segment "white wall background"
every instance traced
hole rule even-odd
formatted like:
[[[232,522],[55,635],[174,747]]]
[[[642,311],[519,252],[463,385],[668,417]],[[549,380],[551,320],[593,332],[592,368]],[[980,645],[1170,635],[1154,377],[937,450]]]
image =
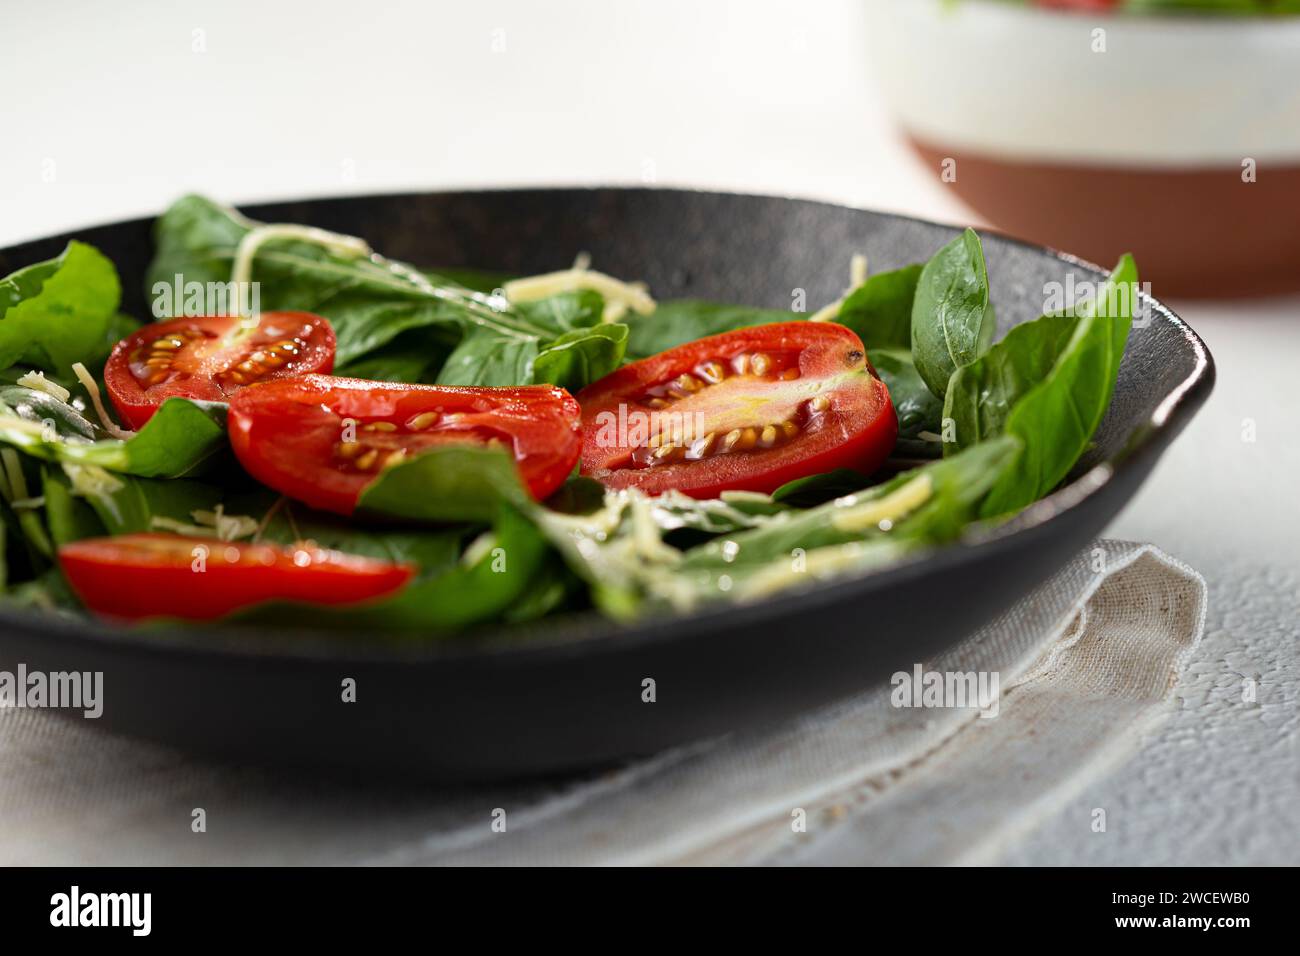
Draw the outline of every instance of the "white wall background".
[[[656,182],[803,195],[951,219],[962,217],[939,183],[907,155],[873,93],[865,59],[871,46],[862,0],[815,0],[799,3],[686,0],[427,2],[195,0],[65,1],[14,5],[0,34],[0,129],[0,244],[134,214],[153,213],[184,191],[202,191],[233,202],[276,197],[469,185]]]

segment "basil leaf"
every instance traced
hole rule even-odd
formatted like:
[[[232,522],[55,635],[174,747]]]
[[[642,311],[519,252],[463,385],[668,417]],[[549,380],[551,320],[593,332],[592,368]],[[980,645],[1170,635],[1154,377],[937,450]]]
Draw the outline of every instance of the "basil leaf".
[[[869,354],[872,365],[886,385],[898,419],[900,439],[914,439],[923,431],[940,433],[944,403],[936,398],[923,381],[913,362],[911,352],[902,349],[876,348]]]
[[[74,362],[95,363],[107,353],[109,331],[118,325],[117,311],[121,291],[116,269],[106,257],[89,245],[74,241],[57,258],[25,267],[0,280],[0,368],[7,368],[21,359],[45,370],[68,376]]]
[[[870,352],[874,364],[876,348],[910,349],[913,305],[917,286],[924,267],[920,264],[913,264],[888,272],[873,275],[846,297],[835,320],[855,332]]]
[[[422,521],[490,521],[498,514],[502,503],[527,508],[532,502],[522,485],[512,456],[501,449],[461,445],[450,445],[430,450],[385,470],[364,489],[358,500],[358,510],[391,517]]]
[[[972,362],[987,350],[995,330],[995,319],[990,299],[987,272],[980,239],[973,230],[968,230],[942,248],[926,263],[919,277],[912,309],[911,348],[916,369],[933,394],[942,399],[953,371]]]
[[[1072,327],[1053,315],[1041,317],[1033,325],[1059,325],[1056,330],[1005,338],[995,358],[968,373],[975,383],[959,383],[959,396],[954,396],[952,412],[963,416],[968,428],[996,428],[1006,408],[1000,431],[1020,438],[1025,448],[1016,468],[1003,476],[984,502],[983,515],[995,516],[1013,512],[1049,493],[1064,479],[1088,447],[1109,406],[1132,321],[1138,277],[1133,257],[1125,254],[1097,296],[1082,308]],[[1026,357],[1027,350],[1058,346],[1045,375],[1035,382],[1026,376],[1047,364],[1046,356]],[[989,398],[971,398],[982,387]]]
[[[744,327],[805,319],[806,315],[794,312],[723,304],[700,300],[672,300],[659,303],[651,315],[630,314],[624,320],[630,331],[627,349],[630,358],[643,358],[691,341]]]

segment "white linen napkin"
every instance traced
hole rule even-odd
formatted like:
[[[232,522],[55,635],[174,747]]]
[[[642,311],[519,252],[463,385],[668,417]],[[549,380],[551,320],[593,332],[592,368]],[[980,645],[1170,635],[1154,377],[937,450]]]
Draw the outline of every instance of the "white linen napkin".
[[[917,662],[921,675],[997,675],[999,693],[981,715],[978,706],[899,707],[901,687],[885,685],[771,731],[735,734],[674,750],[619,770],[571,781],[468,789],[346,785],[211,762],[97,730],[93,721],[61,719],[39,710],[0,710],[0,864],[382,864],[989,863],[1090,781],[1130,757],[1141,735],[1164,716],[1180,671],[1202,635],[1207,591],[1201,575],[1151,546],[1102,540],[997,620],[933,660]]]

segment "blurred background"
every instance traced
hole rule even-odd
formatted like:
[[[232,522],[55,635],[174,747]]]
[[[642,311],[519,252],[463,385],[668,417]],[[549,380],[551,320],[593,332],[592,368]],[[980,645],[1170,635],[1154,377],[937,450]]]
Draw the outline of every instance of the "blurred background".
[[[819,0],[813,3],[559,0],[555,2],[251,2],[134,2],[129,11],[89,0],[68,1],[25,9],[22,29],[0,34],[0,70],[8,90],[2,110],[11,135],[0,157],[0,243],[137,213],[154,214],[183,191],[198,190],[233,201],[338,193],[486,185],[652,182],[803,195],[956,220],[962,213],[939,182],[907,154],[871,84],[866,50],[868,10],[860,0]]]
[[[135,0],[130,4],[66,0],[8,10],[0,44],[4,148],[0,150],[0,245],[115,219],[154,214],[183,192],[199,191],[232,203],[333,194],[538,184],[654,184],[795,195],[979,226],[995,222],[1090,257],[1163,235],[1170,243],[1152,251],[1217,282],[1244,275],[1300,282],[1299,187],[1254,204],[1252,226],[1231,205],[1248,192],[1241,160],[1258,160],[1258,186],[1300,176],[1300,40],[1296,20],[1200,22],[1044,12],[978,0],[812,0],[797,4],[760,0],[580,0],[465,2]],[[1249,673],[1295,682],[1296,557],[1300,512],[1282,490],[1300,470],[1294,434],[1294,365],[1300,353],[1300,297],[1255,296],[1207,301],[1174,296],[1173,305],[1208,342],[1218,366],[1217,390],[1110,534],[1155,543],[1199,568],[1210,581],[1211,620],[1185,694],[1207,700]],[[1083,840],[1067,821],[1087,814],[1091,794],[1026,842],[1021,858],[1074,862],[1258,861],[1279,856],[1250,818],[1300,821],[1293,786],[1265,785],[1296,763],[1260,763],[1260,750],[1277,738],[1244,716],[1225,734],[1197,708],[1184,708],[1144,750],[1145,771],[1107,792],[1130,826],[1157,819],[1162,845]],[[1168,228],[1163,212],[1204,213],[1196,190],[1144,207],[1145,188],[1121,195],[1094,180],[1036,180],[1026,168],[1045,163],[1069,168],[1210,173],[1230,186],[1227,204]],[[1071,248],[1076,225],[1097,212],[1102,242]],[[1177,288],[1147,274],[1158,298]],[[957,158],[955,181],[943,177],[944,158]],[[1223,817],[1224,805],[1252,807],[1250,814]],[[1093,53],[1099,27],[1107,50]]]

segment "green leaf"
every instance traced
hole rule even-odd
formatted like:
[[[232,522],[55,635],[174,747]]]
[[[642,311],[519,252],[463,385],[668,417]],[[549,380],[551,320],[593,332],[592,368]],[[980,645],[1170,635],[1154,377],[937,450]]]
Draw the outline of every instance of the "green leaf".
[[[533,363],[533,381],[554,384],[575,392],[619,368],[624,355],[628,338],[628,328],[624,325],[613,323],[577,329],[563,334],[546,345],[536,356]]]
[[[284,545],[310,540],[322,547],[346,553],[401,563],[411,563],[419,566],[421,578],[448,570],[458,561],[466,527],[410,529],[379,521],[367,524],[356,517],[346,518],[313,510],[268,491],[260,489],[254,492],[226,496],[223,502],[227,515],[247,515],[263,525],[257,540]]]
[[[56,548],[70,542],[90,537],[97,537],[106,534],[106,529],[90,505],[73,495],[69,481],[63,474],[47,468],[43,470],[42,493],[44,497],[46,520],[50,535]]]
[[[1067,339],[1062,328],[1037,335],[1026,333],[1005,346],[1011,335],[999,343],[998,358],[968,374],[987,385],[988,398],[980,397],[975,385],[962,383],[952,409],[967,421],[967,427],[995,428],[1007,408],[1001,430],[1020,439],[1025,447],[1016,468],[1003,476],[983,504],[983,515],[995,516],[1013,512],[1049,493],[1064,479],[1088,447],[1109,406],[1132,321],[1138,277],[1133,257],[1125,255],[1096,297],[1081,309]],[[1026,357],[1025,351],[1059,345],[1048,371],[1035,382],[1028,376],[1047,365],[1046,356]],[[1063,324],[1059,317],[1042,317],[1032,324]]]
[[[145,532],[158,530],[152,519],[158,517],[187,524],[193,524],[192,512],[196,510],[213,510],[222,501],[222,491],[215,486],[188,479],[166,480],[109,475],[106,483],[95,482],[97,490],[92,493],[74,477],[79,465],[65,463],[64,468],[72,480],[73,493],[84,499],[92,508],[108,532],[113,535]]]
[[[372,257],[346,258],[307,241],[282,239],[265,244],[256,255],[252,277],[258,282],[262,310],[303,310],[326,316],[336,333],[336,363],[344,367],[414,328],[446,326],[452,341],[478,330],[491,333],[500,340],[516,342],[522,352],[553,336],[553,327],[535,322],[522,312],[489,302],[483,294],[448,281],[423,275],[410,266]],[[188,196],[175,203],[156,223],[156,256],[147,273],[150,285],[174,286],[178,274],[184,282],[229,282],[238,242],[257,224],[203,197]],[[529,380],[497,381],[502,363],[480,378],[494,384],[529,384]],[[457,384],[473,377],[462,365],[455,374]],[[513,360],[515,369],[526,367],[517,354]],[[488,357],[488,351],[475,351],[475,356]]]
[[[919,277],[912,309],[911,344],[913,359],[918,372],[933,394],[942,399],[953,371],[972,362],[987,350],[995,329],[995,319],[990,299],[987,272],[980,239],[973,230],[968,230],[942,248],[926,263]]]
[[[805,319],[806,315],[789,311],[723,304],[700,300],[672,300],[659,303],[651,315],[631,314],[624,319],[630,330],[627,348],[629,358],[643,358],[691,341],[744,327]]]
[[[899,422],[899,438],[914,439],[923,431],[940,434],[944,403],[936,398],[923,381],[914,364],[909,350],[877,348],[870,352],[870,361],[887,387]]]
[[[144,426],[129,439],[109,438],[74,407],[43,391],[19,386],[0,387],[0,441],[19,448],[28,454],[45,460],[95,465],[117,472],[147,477],[179,477],[194,473],[207,461],[226,448],[223,405],[170,397]]]
[[[491,521],[499,512],[502,504],[528,508],[531,500],[522,485],[513,458],[505,450],[482,447],[450,445],[427,451],[384,471],[364,489],[358,500],[358,510],[374,514],[419,521]]]
[[[882,537],[913,542],[934,543],[954,537],[974,515],[975,508],[1003,470],[1014,461],[1020,442],[1004,437],[969,450],[963,454],[899,474],[886,483],[774,521],[759,528],[710,543],[688,552],[682,568],[713,566],[735,569],[777,561],[789,563],[794,552]],[[930,494],[894,519],[886,530],[874,520],[858,520],[859,513],[867,513],[876,503],[921,477],[929,482]]]
[[[545,576],[549,546],[534,525],[511,508],[504,506],[497,516],[491,534],[479,540],[463,560],[438,573],[408,585],[394,596],[369,605],[349,608],[332,608],[315,605],[278,603],[255,608],[232,617],[233,622],[341,629],[352,632],[383,630],[420,632],[423,637],[435,636],[498,618],[530,597],[537,581]]]
[[[114,265],[93,247],[76,241],[70,243],[59,257],[23,268],[0,280],[0,368],[6,368],[20,360],[61,375],[68,375],[74,362],[95,363],[106,354],[110,332],[119,326],[117,310],[120,299],[120,285]]]
[[[846,297],[835,321],[853,330],[871,353],[874,362],[876,348],[910,349],[913,304],[916,290],[923,268],[922,264],[913,264],[888,272],[873,275]]]
[[[431,380],[443,366],[455,343],[444,341],[448,336],[437,334],[437,330],[420,328],[397,336],[387,344],[371,351],[349,364],[335,367],[334,374],[339,376],[398,383],[419,383]]]
[[[514,307],[533,323],[557,335],[577,329],[595,326],[601,323],[605,305],[603,296],[591,289],[578,289],[559,293],[545,298],[518,303]]]
[[[539,339],[534,337],[503,336],[493,329],[477,329],[468,333],[447,359],[437,377],[437,384],[461,386],[501,386],[533,383],[534,360],[539,352]]]
[[[869,485],[870,477],[849,469],[837,469],[832,471],[793,480],[777,488],[771,496],[774,501],[800,508],[813,506],[863,489]]]

